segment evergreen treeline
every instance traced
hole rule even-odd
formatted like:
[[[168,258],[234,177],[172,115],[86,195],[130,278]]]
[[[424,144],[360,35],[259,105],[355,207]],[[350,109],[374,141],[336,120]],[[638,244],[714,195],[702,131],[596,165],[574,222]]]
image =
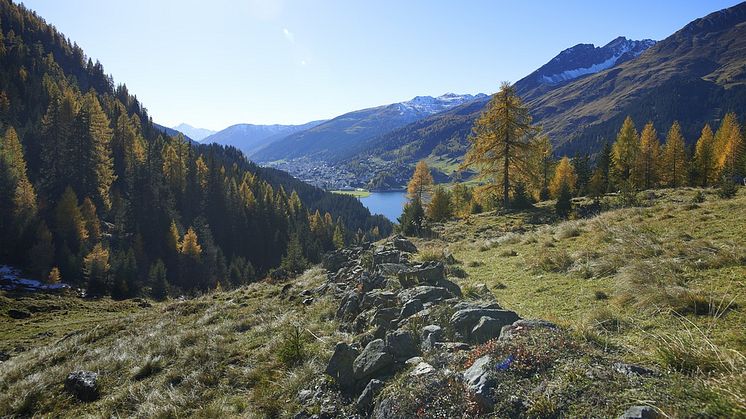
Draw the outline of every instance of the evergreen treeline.
[[[220,284],[245,284],[281,265],[294,268],[304,261],[318,261],[323,252],[368,234],[389,234],[392,225],[382,217],[374,217],[353,197],[333,195],[298,181],[283,172],[257,168],[236,149],[193,144],[180,137],[169,137],[155,128],[144,107],[121,85],[115,87],[112,78],[106,75],[101,64],[86,57],[82,50],[33,12],[7,0],[0,0],[0,228],[0,261],[24,267],[36,277],[83,286],[92,294],[108,293],[122,298],[141,294],[147,287],[156,297],[166,296],[170,289],[182,291],[207,290]]]

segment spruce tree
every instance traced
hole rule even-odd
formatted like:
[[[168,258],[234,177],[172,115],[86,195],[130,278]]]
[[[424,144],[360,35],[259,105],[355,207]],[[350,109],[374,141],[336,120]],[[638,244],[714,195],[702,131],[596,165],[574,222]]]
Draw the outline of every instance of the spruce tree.
[[[303,249],[301,245],[299,237],[297,234],[293,234],[288,241],[286,252],[282,260],[281,267],[290,274],[299,274],[303,272],[308,265],[308,263],[303,253]]]
[[[562,218],[568,218],[569,215],[572,209],[572,197],[569,186],[564,182],[560,188],[555,206],[555,210],[558,216]]]
[[[164,301],[168,296],[168,287],[166,267],[161,259],[157,259],[151,266],[149,270],[149,281],[151,284],[151,294],[152,298],[158,301]]]

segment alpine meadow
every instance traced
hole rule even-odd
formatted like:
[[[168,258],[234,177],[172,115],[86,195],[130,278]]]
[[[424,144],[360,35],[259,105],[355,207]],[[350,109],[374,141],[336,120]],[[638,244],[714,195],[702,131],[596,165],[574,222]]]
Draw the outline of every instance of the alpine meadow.
[[[57,2],[0,0],[0,417],[295,418],[746,418],[746,4],[727,0],[616,4],[600,2],[360,2],[274,0],[213,2]]]

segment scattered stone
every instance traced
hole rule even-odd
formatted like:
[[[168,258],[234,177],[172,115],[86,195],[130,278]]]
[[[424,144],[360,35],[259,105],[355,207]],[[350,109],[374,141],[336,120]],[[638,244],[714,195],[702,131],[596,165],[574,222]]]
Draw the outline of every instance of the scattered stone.
[[[380,274],[386,276],[396,276],[400,273],[408,269],[406,265],[399,263],[384,263],[377,265],[377,269]]]
[[[457,297],[461,297],[462,295],[461,287],[454,282],[448,279],[444,278],[438,282],[438,285],[446,289],[453,295]]]
[[[401,284],[404,288],[408,288],[417,284],[428,284],[435,285],[445,279],[445,266],[440,262],[430,261],[432,262],[426,262],[411,269],[400,273],[398,277]]]
[[[376,339],[367,344],[365,348],[353,362],[353,375],[355,380],[362,381],[366,379],[383,375],[390,370],[394,363],[394,357],[386,351],[385,342],[381,339]]]
[[[388,330],[392,328],[392,324],[397,318],[399,311],[396,307],[389,307],[376,310],[371,318],[371,325],[382,327],[384,330]]]
[[[393,292],[380,290],[374,290],[364,294],[360,306],[364,311],[373,308],[387,308],[396,306],[397,302],[397,296]]]
[[[653,408],[649,406],[632,406],[625,411],[618,419],[655,419],[660,417],[657,411]]]
[[[443,349],[450,353],[467,350],[471,349],[471,346],[469,344],[461,342],[435,342],[434,347],[438,349]]]
[[[532,320],[522,319],[514,322],[510,325],[505,326],[501,329],[499,340],[509,340],[516,334],[521,332],[521,331],[533,328],[545,328],[555,330],[558,328],[555,324],[545,320]]]
[[[286,296],[292,287],[292,284],[289,283],[282,286],[280,294],[282,296]]]
[[[362,287],[362,292],[365,293],[377,289],[384,288],[386,284],[386,281],[384,277],[380,275],[372,275],[365,272],[360,275],[359,283]]]
[[[501,327],[506,325],[510,325],[521,318],[516,313],[508,310],[489,309],[473,308],[469,308],[460,310],[454,313],[450,321],[456,331],[463,337],[467,339],[471,339],[471,332],[483,316],[487,317],[495,320],[499,322]],[[497,325],[491,325],[492,328]]]
[[[424,285],[402,290],[399,294],[400,300],[407,301],[416,299],[421,301],[423,303],[432,303],[448,299],[454,296],[445,288],[433,286]]]
[[[395,236],[392,241],[394,248],[397,250],[410,253],[417,253],[417,248],[412,242],[401,236]]]
[[[302,302],[302,304],[306,306],[310,305],[314,302],[314,298],[312,298],[308,297],[310,298],[305,298]]]
[[[386,348],[393,356],[395,360],[401,362],[419,354],[419,350],[416,339],[411,332],[403,330],[396,330],[396,331],[388,333],[385,338]]]
[[[336,314],[337,318],[341,319],[343,321],[350,321],[354,319],[360,312],[360,297],[358,293],[354,291],[350,291],[343,296],[340,306]]]
[[[81,401],[86,402],[96,401],[99,397],[98,382],[98,374],[94,372],[78,370],[70,373],[65,380],[64,385],[66,390],[72,394]]]
[[[0,362],[4,362],[10,359],[10,355],[7,353],[3,351],[0,351]]]
[[[421,300],[414,298],[416,299],[411,299],[406,302],[403,306],[400,312],[399,318],[404,319],[409,317],[425,309]]]
[[[302,390],[300,390],[297,397],[300,403],[304,404],[313,398],[313,391],[306,389]]]
[[[322,258],[322,264],[323,268],[329,272],[333,273],[338,271],[346,265],[349,260],[349,256],[342,250],[326,253]]]
[[[400,251],[394,250],[384,250],[382,251],[378,251],[374,253],[373,257],[375,265],[386,263],[401,263],[402,259],[402,255]]]
[[[460,301],[453,305],[453,309],[456,311],[467,309],[503,309],[495,300],[487,301],[481,300],[475,301],[469,300],[471,301]]]
[[[619,362],[617,362],[612,365],[613,370],[619,373],[626,375],[630,377],[635,376],[648,376],[656,374],[655,372],[649,369],[636,365]]]
[[[26,311],[14,309],[9,309],[7,313],[9,317],[10,317],[14,319],[25,319],[31,317],[31,313],[30,313]]]
[[[499,337],[502,329],[505,325],[500,321],[489,317],[483,316],[472,330],[471,333],[471,340],[476,343],[479,344],[485,343],[491,339]]]
[[[300,294],[300,296],[304,296],[305,297],[310,296],[312,295],[312,291],[307,289],[304,289]]]
[[[422,357],[418,356],[414,357],[413,357],[405,361],[405,365],[411,366],[415,366],[422,362],[424,362],[424,360]]]
[[[143,308],[148,308],[152,307],[152,304],[149,302],[145,300],[143,300],[138,303],[138,307]]]
[[[440,326],[436,325],[428,325],[423,328],[421,332],[421,346],[423,350],[429,350],[435,347],[435,343],[442,341],[443,335],[444,334],[443,330]]]
[[[357,410],[361,413],[366,413],[370,411],[373,405],[373,402],[377,394],[383,389],[384,385],[382,381],[375,379],[371,379],[368,383],[363,391],[357,400],[356,404]]]
[[[483,409],[492,410],[494,405],[493,392],[496,382],[494,378],[490,376],[490,366],[492,360],[489,354],[475,360],[470,368],[463,372],[463,376],[467,385],[474,394],[477,401]]]
[[[410,371],[409,376],[416,377],[430,374],[435,372],[437,370],[433,366],[425,362],[420,362]]]
[[[354,390],[355,384],[355,380],[353,376],[353,363],[359,354],[357,350],[342,342],[338,342],[335,347],[335,350],[326,368],[325,372],[332,377],[342,390],[349,392]]]

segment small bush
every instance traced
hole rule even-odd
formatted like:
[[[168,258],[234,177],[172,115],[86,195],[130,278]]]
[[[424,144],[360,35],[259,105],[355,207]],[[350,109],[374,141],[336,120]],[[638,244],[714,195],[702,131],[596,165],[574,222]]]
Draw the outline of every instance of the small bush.
[[[734,182],[728,180],[724,180],[718,189],[718,196],[723,199],[728,199],[732,198],[736,195],[738,191],[738,187],[736,186]]]
[[[306,360],[306,339],[300,327],[295,326],[287,329],[283,332],[281,338],[277,352],[278,358],[283,365],[288,368],[295,366]]]
[[[704,191],[699,190],[693,197],[691,202],[696,204],[705,202],[706,198],[704,193],[702,192]]]
[[[483,266],[484,264],[483,262],[475,260],[476,261],[472,261],[468,262],[467,266],[473,268]]]
[[[601,290],[596,290],[594,293],[594,299],[597,300],[607,300],[609,297],[607,293]]]
[[[515,250],[511,249],[507,249],[502,251],[499,253],[499,256],[504,257],[513,257],[517,256],[517,252]]]
[[[535,263],[535,267],[542,271],[551,272],[565,272],[575,263],[569,253],[565,250],[561,250],[559,251],[545,253],[538,257]]]
[[[164,363],[161,357],[158,356],[154,357],[150,357],[146,360],[144,364],[134,370],[133,379],[139,381],[149,377],[163,370],[164,366]]]
[[[570,224],[565,224],[561,226],[558,230],[555,237],[559,240],[580,236],[583,231],[577,224],[573,223],[568,223]]]
[[[440,248],[432,247],[428,247],[420,249],[417,255],[417,259],[422,262],[439,261],[445,261],[445,254],[444,249]]]

